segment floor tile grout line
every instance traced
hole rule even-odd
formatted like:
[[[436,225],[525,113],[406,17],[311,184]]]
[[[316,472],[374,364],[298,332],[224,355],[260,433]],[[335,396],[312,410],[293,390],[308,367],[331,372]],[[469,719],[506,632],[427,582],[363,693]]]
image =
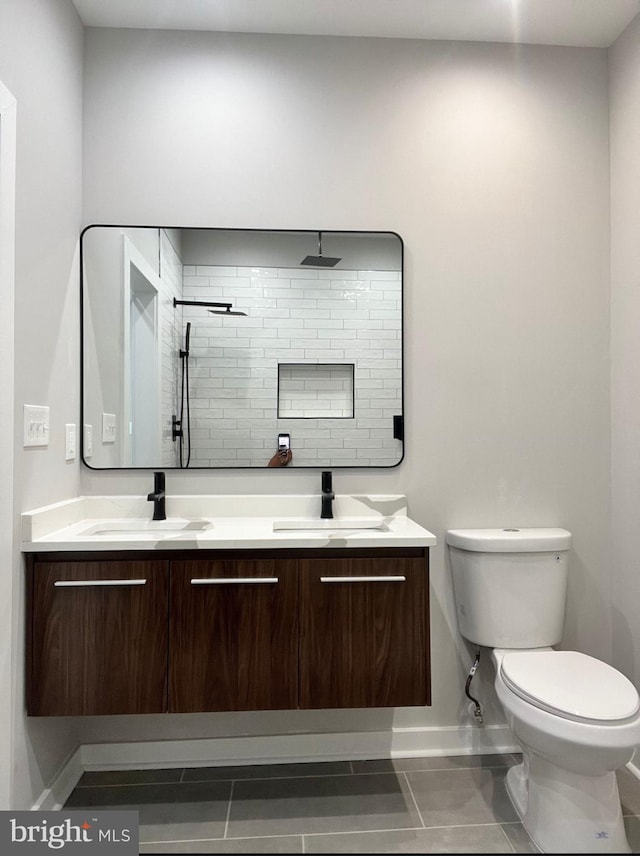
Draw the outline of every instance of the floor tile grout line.
[[[503,823],[496,821],[494,822],[459,824],[449,825],[443,824],[426,827],[421,826],[362,829],[323,832],[287,833],[256,835],[247,835],[224,838],[165,839],[144,841],[139,842],[146,845],[159,844],[188,843],[204,841],[229,842],[241,840],[275,839],[282,838],[306,838],[330,836],[401,832],[420,832],[434,830],[443,830],[476,827],[499,827],[510,824],[517,825],[517,821]]]
[[[332,835],[349,835],[379,833],[402,832],[418,832],[434,830],[445,830],[461,828],[490,827],[501,826],[500,822],[495,821],[493,822],[459,824],[449,825],[443,824],[421,827],[422,826],[380,828],[356,830],[347,830],[332,832],[324,832],[302,833],[307,837],[314,837]]]
[[[503,768],[508,770],[510,765],[497,764],[491,767],[485,766],[453,767],[431,768],[427,769],[421,768],[409,770],[385,770],[340,772],[313,774],[293,774],[278,776],[200,779],[184,779],[184,770],[181,779],[170,781],[122,782],[106,784],[77,785],[75,789],[84,790],[96,788],[128,787],[185,784],[209,784],[227,782],[247,782],[280,781],[286,779],[343,777],[348,776],[379,775],[405,775],[409,773],[447,773],[472,770],[493,770]]]
[[[227,839],[228,830],[231,811],[233,797],[234,785],[235,783],[232,779],[229,793],[227,811],[225,821],[225,826],[223,838]]]
[[[165,785],[188,784],[210,784],[230,782],[244,782],[281,781],[286,779],[343,777],[354,775],[362,775],[366,773],[336,772],[334,773],[310,774],[293,774],[278,776],[227,778],[199,779],[185,779],[161,781],[129,782],[117,782],[106,784],[76,785],[76,790],[87,790],[97,788],[131,787]],[[386,774],[392,773],[396,771],[380,771],[372,774]]]
[[[201,838],[179,839],[164,839],[140,841],[139,844],[149,845],[166,844],[192,843],[203,842],[230,842],[242,840],[257,840],[268,839],[291,838],[302,838],[302,833],[286,833],[284,834],[250,835],[227,838]]]
[[[426,828],[424,820],[420,810],[412,788],[407,775],[406,771],[401,775],[403,775],[411,797],[413,801],[415,807],[419,818],[423,828]]]
[[[511,849],[511,851],[515,853],[518,852],[515,848],[514,844],[506,833],[503,827],[503,823],[498,823],[501,833],[504,837]],[[510,823],[515,823],[514,821]]]
[[[116,782],[105,784],[76,785],[73,791],[82,791],[96,789],[104,789],[122,787],[160,786],[183,784],[179,778],[175,780],[149,781],[139,782]],[[219,780],[222,781],[230,781],[228,780]]]

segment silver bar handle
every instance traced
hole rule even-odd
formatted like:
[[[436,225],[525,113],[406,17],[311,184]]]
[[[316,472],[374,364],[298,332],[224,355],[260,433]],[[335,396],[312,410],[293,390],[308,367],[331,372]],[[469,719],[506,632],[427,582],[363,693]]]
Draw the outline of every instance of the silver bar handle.
[[[112,586],[137,586],[146,584],[146,579],[111,579],[109,580],[60,580],[54,582],[54,587],[89,587]]]
[[[240,578],[197,578],[191,579],[191,585],[226,584],[271,584],[278,583],[278,577],[258,577]]]
[[[403,575],[373,575],[369,576],[330,576],[320,577],[320,583],[343,583],[366,582],[405,582],[407,578]]]

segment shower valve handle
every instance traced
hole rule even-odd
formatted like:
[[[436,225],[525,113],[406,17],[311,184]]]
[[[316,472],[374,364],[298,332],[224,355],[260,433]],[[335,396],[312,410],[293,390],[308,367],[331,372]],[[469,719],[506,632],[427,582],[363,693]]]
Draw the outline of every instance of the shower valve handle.
[[[179,437],[183,437],[183,432],[181,426],[181,421],[175,416],[177,415],[172,415],[172,441],[175,441]]]

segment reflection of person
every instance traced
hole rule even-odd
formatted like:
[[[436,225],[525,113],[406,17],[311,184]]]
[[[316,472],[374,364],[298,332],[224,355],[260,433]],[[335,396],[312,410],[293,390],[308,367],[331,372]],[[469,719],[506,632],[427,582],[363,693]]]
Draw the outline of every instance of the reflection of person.
[[[277,451],[272,457],[268,463],[268,467],[283,467],[290,463],[292,459],[292,453],[290,449],[283,449]]]

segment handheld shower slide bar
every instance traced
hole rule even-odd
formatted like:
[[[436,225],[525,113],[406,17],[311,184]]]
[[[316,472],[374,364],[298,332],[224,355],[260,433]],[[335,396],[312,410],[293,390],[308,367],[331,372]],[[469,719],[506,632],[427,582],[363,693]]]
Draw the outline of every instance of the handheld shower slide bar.
[[[191,322],[187,322],[185,333],[185,347],[177,352],[181,362],[181,387],[179,408],[180,412],[180,419],[175,414],[172,418],[172,441],[179,440],[179,468],[188,468],[190,463],[191,451],[189,384],[189,359]],[[186,404],[186,424],[185,421],[185,402]],[[185,445],[187,450],[185,459]]]

